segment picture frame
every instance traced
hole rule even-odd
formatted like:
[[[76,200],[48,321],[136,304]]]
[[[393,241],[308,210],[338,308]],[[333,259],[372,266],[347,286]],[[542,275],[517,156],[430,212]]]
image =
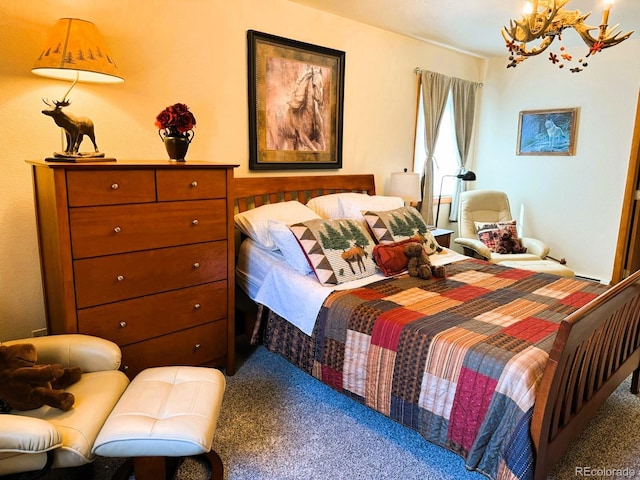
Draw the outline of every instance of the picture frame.
[[[248,45],[249,129],[250,153],[249,170],[322,169],[342,169],[342,149],[344,94],[345,52],[248,29],[247,36]]]
[[[576,134],[579,108],[561,108],[555,109],[520,111],[519,118],[517,148],[516,155],[557,156],[571,156],[575,154],[576,144]]]

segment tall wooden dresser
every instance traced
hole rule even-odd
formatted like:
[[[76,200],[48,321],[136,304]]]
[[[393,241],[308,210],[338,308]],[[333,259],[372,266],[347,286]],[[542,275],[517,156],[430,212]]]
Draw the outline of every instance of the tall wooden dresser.
[[[110,339],[120,346],[123,354],[122,367],[130,378],[147,367],[169,365],[222,365],[230,375],[234,373],[234,298],[233,213],[232,190],[234,165],[197,161],[182,163],[155,161],[125,161],[97,163],[66,163],[31,161],[32,168],[48,333],[82,333]]]

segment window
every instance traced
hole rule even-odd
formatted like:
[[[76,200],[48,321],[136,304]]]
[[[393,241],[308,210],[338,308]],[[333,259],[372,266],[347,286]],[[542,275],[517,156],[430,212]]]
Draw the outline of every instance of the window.
[[[443,175],[455,175],[459,167],[459,156],[455,136],[453,105],[452,95],[450,91],[446,104],[434,152],[434,196],[438,196]],[[416,129],[416,142],[414,156],[414,171],[422,174],[424,166],[425,157],[424,134],[424,114],[422,92],[420,88],[420,94],[418,114]],[[452,195],[455,183],[454,179],[447,179],[442,184],[442,195]]]

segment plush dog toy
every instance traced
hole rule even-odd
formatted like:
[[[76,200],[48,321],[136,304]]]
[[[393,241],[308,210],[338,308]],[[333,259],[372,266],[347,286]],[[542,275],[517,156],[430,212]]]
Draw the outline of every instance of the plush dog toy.
[[[36,365],[37,353],[34,345],[26,343],[7,346],[0,344],[0,399],[11,408],[18,410],[30,410],[46,405],[66,411],[71,409],[75,401],[73,394],[60,390],[80,380],[82,371],[79,367],[65,368],[58,364],[44,365]]]
[[[411,242],[405,246],[404,253],[409,259],[407,268],[410,276],[425,279],[430,279],[432,276],[437,277],[445,277],[445,270],[444,266],[433,266],[430,261],[429,257],[424,249],[422,244],[415,242]]]
[[[495,252],[501,254],[524,253],[527,251],[526,247],[523,247],[521,243],[518,238],[513,235],[512,232],[507,229],[501,229],[497,234]]]

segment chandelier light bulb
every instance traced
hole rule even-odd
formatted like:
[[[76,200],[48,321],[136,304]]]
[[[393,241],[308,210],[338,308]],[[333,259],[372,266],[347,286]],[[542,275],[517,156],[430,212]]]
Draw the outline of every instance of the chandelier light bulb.
[[[608,23],[609,16],[610,10],[614,2],[614,0],[604,0],[604,8],[603,12],[602,25],[607,25]]]

